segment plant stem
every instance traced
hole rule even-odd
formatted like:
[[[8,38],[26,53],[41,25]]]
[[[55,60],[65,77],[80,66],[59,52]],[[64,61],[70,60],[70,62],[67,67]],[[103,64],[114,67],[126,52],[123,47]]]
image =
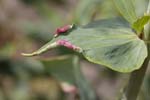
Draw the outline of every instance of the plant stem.
[[[126,89],[125,94],[123,94],[122,99],[122,100],[126,99],[124,100],[136,100],[138,96],[138,94],[140,90],[141,86],[143,82],[144,77],[149,63],[150,57],[150,44],[148,43],[146,43],[148,54],[148,56],[145,60],[141,68],[140,69],[133,72],[131,74],[129,81],[129,83]],[[150,39],[150,23],[148,23],[144,28],[144,38],[143,36],[144,40],[145,40],[149,41]],[[150,14],[150,0],[149,1],[149,2],[147,10],[147,14]]]
[[[74,65],[74,72],[76,80],[76,83],[78,87],[80,96],[80,100],[98,100],[97,97],[96,93],[95,92],[91,86],[91,85],[88,81],[84,76],[80,68],[80,66],[79,57],[77,56],[74,57],[74,63],[73,61]]]
[[[136,100],[139,92],[142,84],[143,82],[143,81],[146,71],[147,68],[149,63],[150,54],[148,52],[148,56],[145,60],[141,68],[140,69],[133,72],[132,72],[130,77],[128,86],[127,86],[125,94],[126,100]]]

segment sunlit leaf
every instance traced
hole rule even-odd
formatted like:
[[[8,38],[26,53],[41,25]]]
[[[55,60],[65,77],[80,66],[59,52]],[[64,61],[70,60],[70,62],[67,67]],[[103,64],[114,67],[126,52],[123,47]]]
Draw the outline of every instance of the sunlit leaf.
[[[119,11],[128,22],[132,24],[137,20],[137,17],[135,12],[135,8],[133,2],[133,0],[113,0],[116,6]]]
[[[143,29],[145,24],[147,24],[150,19],[150,16],[148,15],[146,15],[140,18],[136,21],[134,22],[132,28],[133,26],[133,30],[134,28],[138,33],[142,32]]]
[[[144,16],[142,15],[146,12],[148,5],[148,0],[133,0],[135,8],[136,15],[139,17],[140,16]]]

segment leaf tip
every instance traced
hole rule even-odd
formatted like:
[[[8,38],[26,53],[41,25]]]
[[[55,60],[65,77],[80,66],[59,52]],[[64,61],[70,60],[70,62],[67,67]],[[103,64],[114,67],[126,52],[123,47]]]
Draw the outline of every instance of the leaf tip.
[[[32,53],[21,53],[21,55],[27,57],[35,56],[38,55],[34,52]]]

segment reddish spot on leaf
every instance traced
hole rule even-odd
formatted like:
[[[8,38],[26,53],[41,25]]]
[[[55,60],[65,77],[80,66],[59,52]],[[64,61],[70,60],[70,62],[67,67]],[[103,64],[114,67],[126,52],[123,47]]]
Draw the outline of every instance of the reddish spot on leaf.
[[[61,34],[66,32],[71,29],[72,29],[73,25],[68,25],[58,28],[57,29],[55,33],[54,37],[56,37]]]

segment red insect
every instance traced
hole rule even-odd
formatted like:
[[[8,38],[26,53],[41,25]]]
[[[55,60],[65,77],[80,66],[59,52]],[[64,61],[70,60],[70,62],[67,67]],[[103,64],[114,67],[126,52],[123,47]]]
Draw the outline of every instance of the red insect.
[[[58,40],[57,43],[59,45],[64,46],[70,49],[80,52],[82,52],[82,49],[81,48],[70,43],[69,41],[65,40]]]
[[[54,37],[56,37],[61,34],[64,33],[73,28],[74,25],[68,25],[58,28],[57,29],[55,33]]]

